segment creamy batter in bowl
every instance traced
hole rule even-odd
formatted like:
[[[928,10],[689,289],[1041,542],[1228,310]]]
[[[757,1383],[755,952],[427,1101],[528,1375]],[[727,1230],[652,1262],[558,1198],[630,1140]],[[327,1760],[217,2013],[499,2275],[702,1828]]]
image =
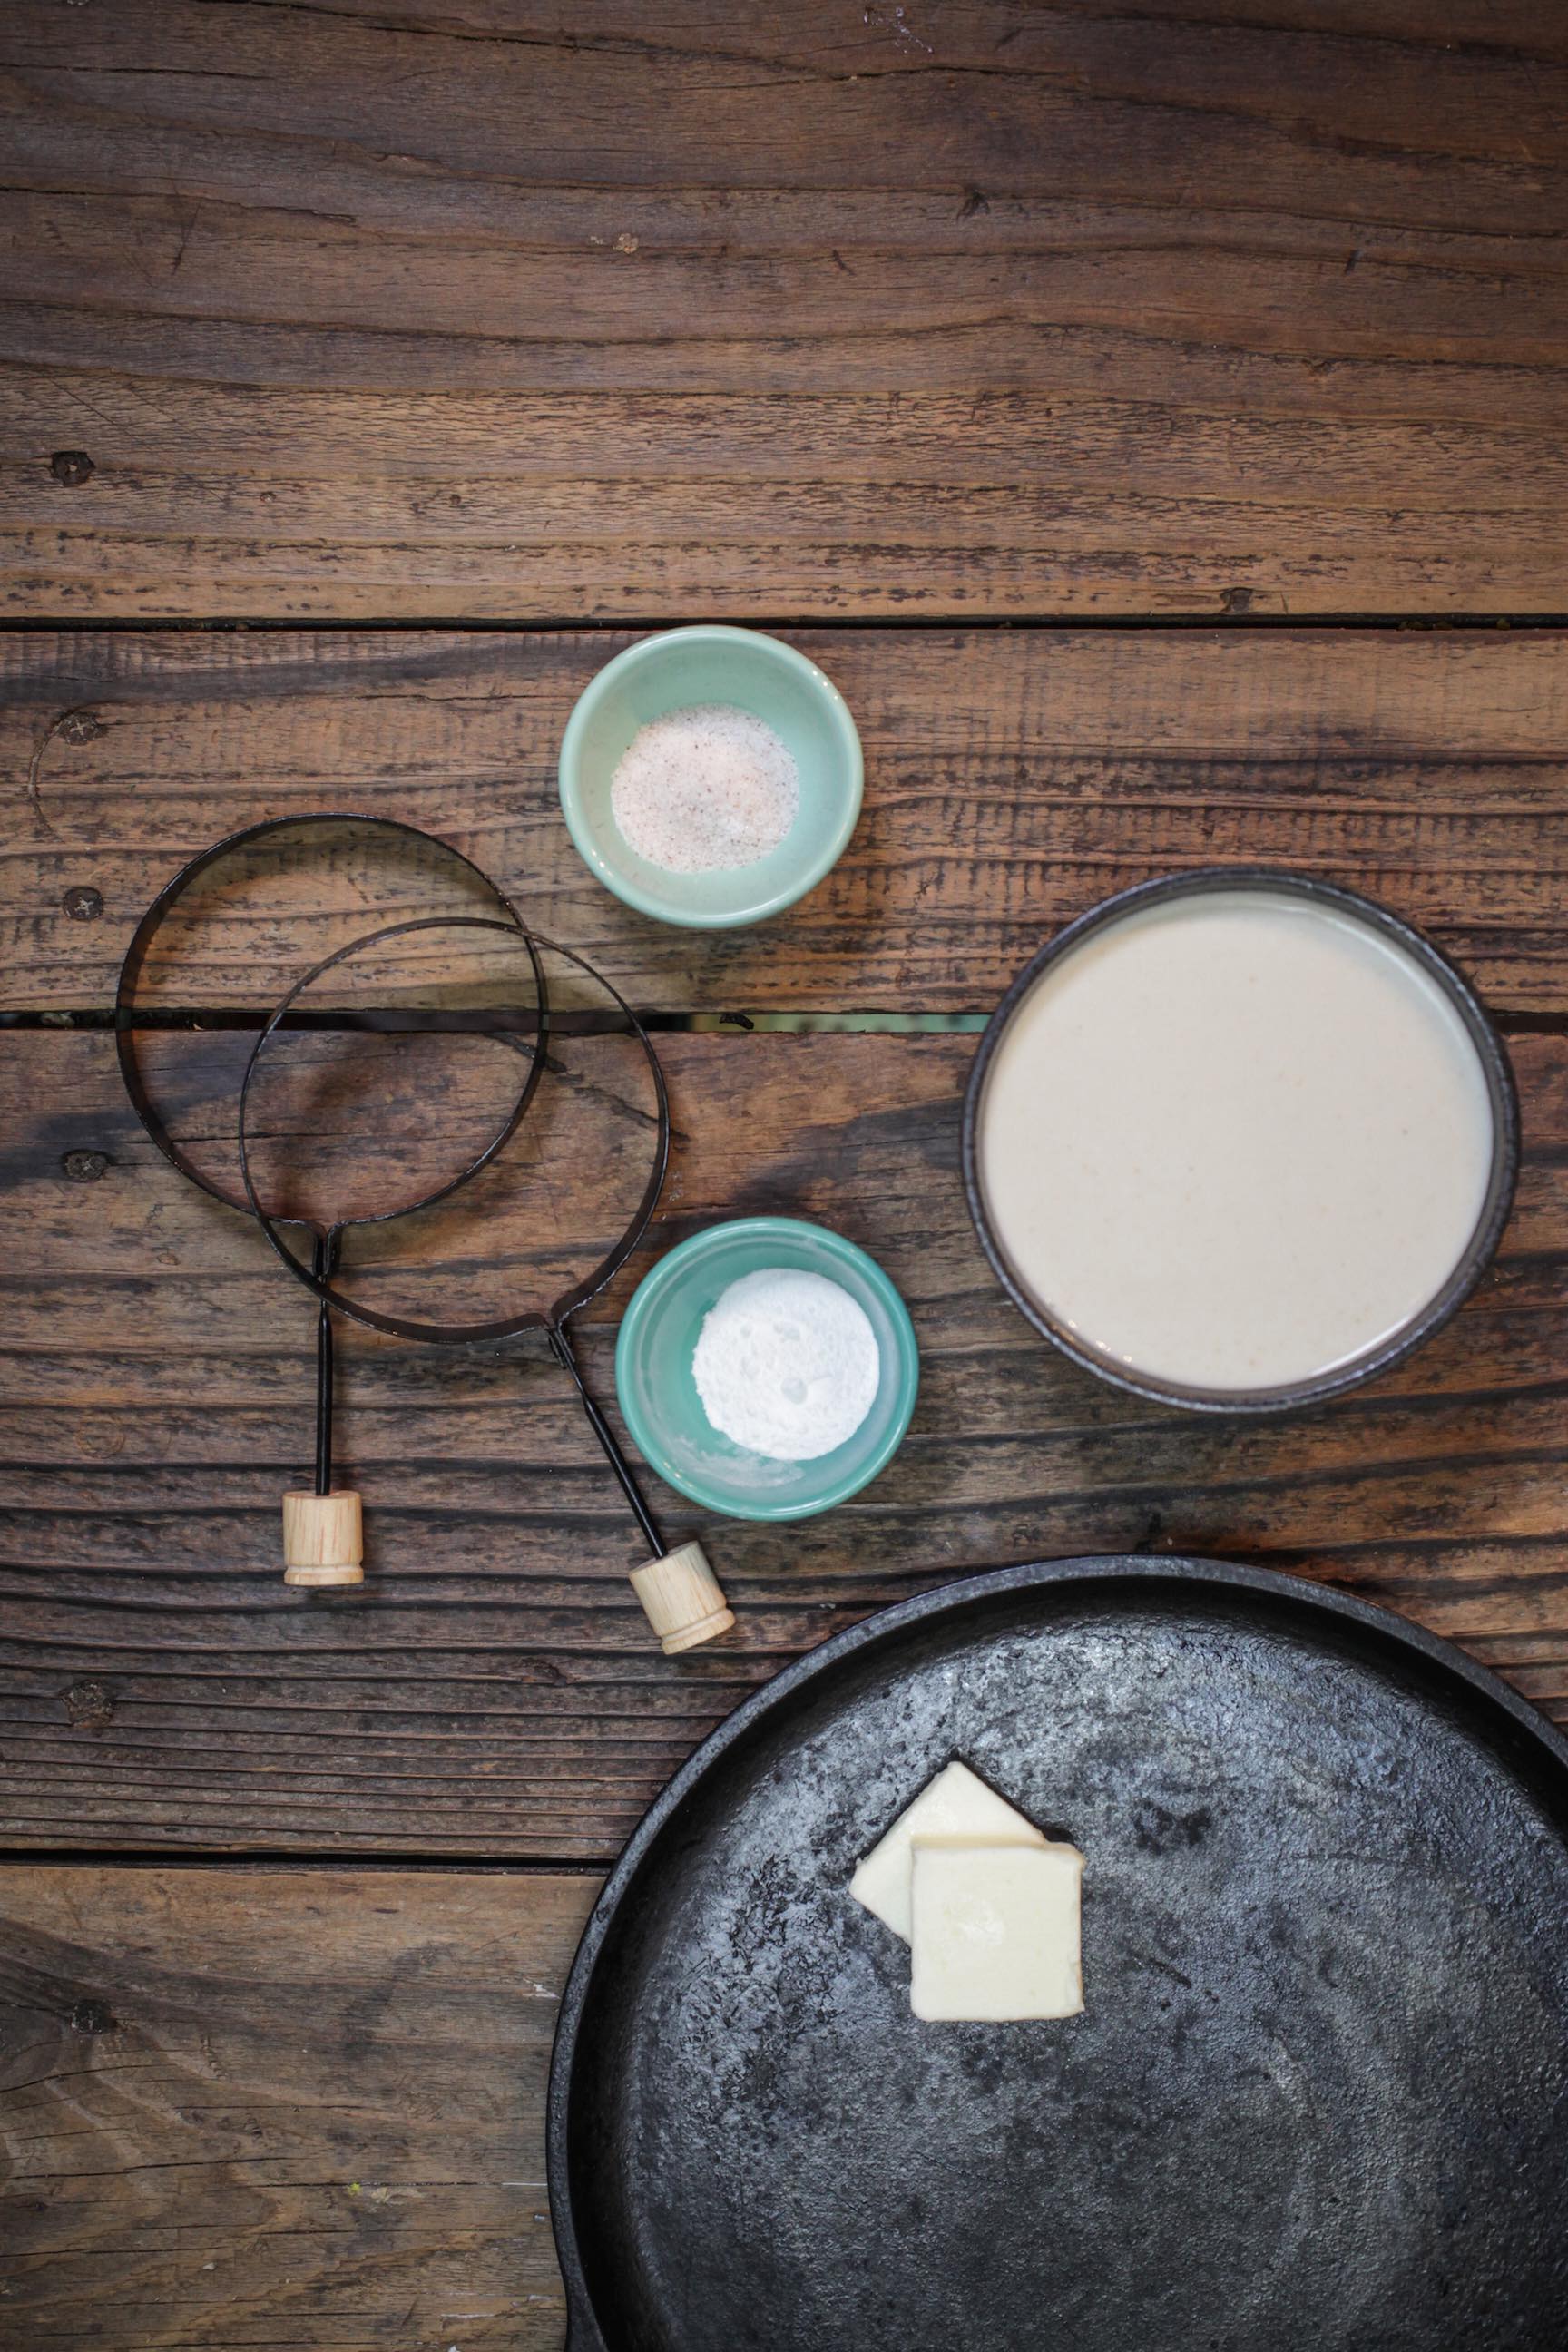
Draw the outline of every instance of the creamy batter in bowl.
[[[962,1136],[966,1192],[978,1234],[1002,1282],[1036,1327],[1076,1360],[1133,1392],[1196,1409],[1258,1412],[1311,1402],[1361,1382],[1397,1361],[1451,1315],[1490,1262],[1510,1208],[1518,1160],[1518,1108],[1505,1050],[1467,982],[1419,933],[1369,900],[1310,877],[1267,868],[1223,868],[1156,881],[1121,893],[1072,923],[1034,959],[1005,995],[982,1040],[968,1089]]]

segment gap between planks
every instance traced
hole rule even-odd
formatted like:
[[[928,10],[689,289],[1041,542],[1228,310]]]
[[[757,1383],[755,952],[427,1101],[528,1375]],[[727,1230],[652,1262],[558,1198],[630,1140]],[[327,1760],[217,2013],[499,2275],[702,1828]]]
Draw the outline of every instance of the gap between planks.
[[[731,625],[760,632],[794,629],[844,635],[870,629],[903,633],[951,631],[998,634],[1047,630],[1060,634],[1302,633],[1370,633],[1550,632],[1568,628],[1568,613],[1492,611],[1432,614],[1227,609],[1176,614],[1084,614],[1049,608],[999,615],[960,609],[908,615],[821,614],[804,608],[742,618]],[[659,633],[716,621],[713,612],[606,616],[576,613],[511,619],[436,614],[372,616],[237,614],[215,616],[94,618],[46,613],[0,615],[0,636],[47,634],[101,636],[202,634],[338,634],[515,635]]]
[[[596,1881],[605,1878],[612,1864],[575,1857],[560,1859],[471,1856],[466,1853],[378,1850],[374,1853],[312,1853],[295,1850],[146,1847],[82,1846],[0,1846],[0,1870],[15,1867],[73,1867],[86,1864],[136,1871],[362,1873],[384,1872],[501,1875],[526,1879],[567,1876]]]
[[[898,1013],[875,1009],[853,1012],[682,1013],[639,1009],[636,1018],[652,1034],[839,1034],[934,1035],[983,1034],[994,1016],[994,1011]],[[0,1031],[111,1033],[117,1024],[113,1007],[0,1010]],[[159,1008],[156,1022],[135,1024],[167,1031],[258,1030],[267,1016],[237,1007]],[[1488,1005],[1489,1017],[1504,1035],[1568,1035],[1568,1013],[1546,1013]]]

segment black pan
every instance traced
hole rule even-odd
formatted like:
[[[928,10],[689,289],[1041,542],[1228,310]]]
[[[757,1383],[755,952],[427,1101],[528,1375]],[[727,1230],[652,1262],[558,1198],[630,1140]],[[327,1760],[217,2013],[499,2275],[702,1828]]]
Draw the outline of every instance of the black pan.
[[[549,2176],[574,2352],[1547,2352],[1568,2342],[1568,1745],[1523,1702],[1455,1650],[1383,1612],[1288,1577],[1208,1562],[1125,1558],[1016,1568],[924,1595],[832,1640],[739,1709],[678,1776],[638,1829],[593,1914],[564,1996],[551,2086]],[[956,1754],[1086,1855],[1085,2015],[1054,2023],[922,2025],[910,2016],[906,1948],[847,1895],[855,1863],[932,1771]]]

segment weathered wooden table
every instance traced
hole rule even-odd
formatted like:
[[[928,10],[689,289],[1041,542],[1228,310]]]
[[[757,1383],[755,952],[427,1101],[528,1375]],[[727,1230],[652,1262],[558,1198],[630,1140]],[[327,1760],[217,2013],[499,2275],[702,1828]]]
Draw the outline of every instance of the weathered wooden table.
[[[4,1433],[3,2302],[7,2344],[300,2352],[558,2345],[561,2315],[542,2185],[540,2106],[555,1997],[600,1870],[692,1743],[786,1658],[879,1603],[972,1566],[1079,1549],[1173,1547],[1273,1562],[1405,1609],[1568,1717],[1568,488],[1563,459],[1568,23],[1539,0],[1258,0],[1232,18],[1198,1],[636,3],[15,1],[5,13],[5,663]],[[926,1380],[908,1446],[861,1498],[787,1538],[731,1524],[716,1542],[739,1633],[683,1661],[658,1658],[626,1582],[629,1526],[558,1375],[428,1358],[346,1332],[340,1450],[374,1499],[372,1580],[355,1607],[313,1605],[278,1578],[276,1499],[309,1454],[309,1318],[245,1223],[192,1194],[152,1152],[121,1092],[105,1010],[136,913],[184,856],[247,818],[334,804],[392,812],[452,837],[660,1015],[679,1141],[656,1250],[717,1213],[774,1208],[826,1219],[875,1250],[911,1303]],[[1196,1423],[1111,1394],[1039,1344],[989,1278],[961,1204],[955,1109],[973,1028],[1043,934],[1118,884],[1204,861],[1264,857],[1351,881],[1419,921],[1472,971],[1510,1035],[1523,1097],[1527,1164],[1501,1263],[1459,1318],[1405,1370],[1331,1409],[1270,1425]],[[554,813],[554,748],[582,683],[637,627],[720,615],[779,626],[838,679],[866,739],[868,810],[844,865],[795,915],[754,935],[701,940],[644,924],[587,880]],[[224,986],[273,994],[258,942],[237,936]],[[586,1335],[602,1393],[623,1279]]]

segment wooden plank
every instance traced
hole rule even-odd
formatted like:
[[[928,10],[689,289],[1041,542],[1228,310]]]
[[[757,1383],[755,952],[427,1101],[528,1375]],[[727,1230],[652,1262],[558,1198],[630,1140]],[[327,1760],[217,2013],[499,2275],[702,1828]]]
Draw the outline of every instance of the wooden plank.
[[[741,1619],[737,1635],[674,1663],[658,1656],[623,1574],[637,1557],[633,1528],[558,1371],[536,1350],[515,1363],[444,1357],[345,1330],[339,1439],[343,1473],[366,1493],[370,1576],[361,1597],[330,1601],[287,1592],[278,1573],[278,1495],[305,1467],[310,1439],[310,1310],[243,1220],[190,1191],[157,1158],[131,1117],[103,1035],[16,1036],[0,1057],[6,1264],[0,1584],[5,1837],[14,1844],[607,1858],[691,1745],[778,1664],[870,1609],[969,1569],[1045,1555],[1145,1548],[1221,1553],[1333,1579],[1460,1641],[1568,1721],[1563,1393],[1568,1386],[1568,1039],[1541,1034],[1515,1040],[1528,1150],[1519,1204],[1498,1269],[1453,1325],[1398,1373],[1328,1409],[1268,1423],[1210,1423],[1116,1395],[1048,1349],[1001,1296],[969,1230],[957,1176],[957,1110],[973,1041],[902,1035],[677,1035],[664,1039],[678,1148],[658,1249],[717,1216],[773,1210],[821,1218],[872,1249],[909,1298],[922,1349],[922,1393],[909,1442],[860,1499],[786,1531],[709,1519],[652,1486],[668,1533],[701,1531]],[[613,1328],[645,1252],[588,1320],[583,1354],[600,1395],[610,1397]]]
[[[19,614],[560,618],[574,616],[1563,611],[1568,485],[1563,449],[1567,66],[1561,24],[1540,5],[1338,0],[1331,11],[1269,5],[1221,24],[1205,0],[1119,11],[1098,0],[963,7],[694,5],[675,23],[618,0],[558,16],[524,0],[472,0],[454,16],[398,0],[302,12],[249,0],[75,11],[19,0],[8,11],[0,455],[10,478],[1,594]]]
[[[233,827],[263,816],[347,806],[397,815],[447,835],[479,859],[544,928],[598,960],[637,1003],[658,1009],[986,1011],[1043,936],[1110,890],[1158,872],[1240,859],[1286,863],[1363,887],[1428,929],[1505,1011],[1568,1013],[1568,639],[1563,633],[847,631],[796,635],[843,688],[860,725],[868,759],[867,813],[840,867],[795,912],[753,932],[696,937],[636,917],[587,876],[562,826],[553,780],[559,739],[573,700],[625,637],[605,634],[32,634],[0,642],[0,772],[10,780],[10,840],[0,873],[0,1003],[14,1008],[103,1005],[142,908],[184,858]],[[208,952],[198,979],[205,999],[271,997],[287,943],[278,890],[235,925],[233,952]],[[358,928],[418,901],[419,887],[333,872],[310,910]],[[300,965],[341,930],[300,932]]]
[[[106,1869],[85,1864],[0,1872],[0,2144],[6,2155],[0,2277],[11,2341],[69,2352],[190,2347],[207,2352],[364,2352],[429,2345],[464,2352],[559,2352],[564,2311],[544,2206],[543,2099],[555,2003],[598,1882],[589,1876],[500,1872],[264,1869]]]

